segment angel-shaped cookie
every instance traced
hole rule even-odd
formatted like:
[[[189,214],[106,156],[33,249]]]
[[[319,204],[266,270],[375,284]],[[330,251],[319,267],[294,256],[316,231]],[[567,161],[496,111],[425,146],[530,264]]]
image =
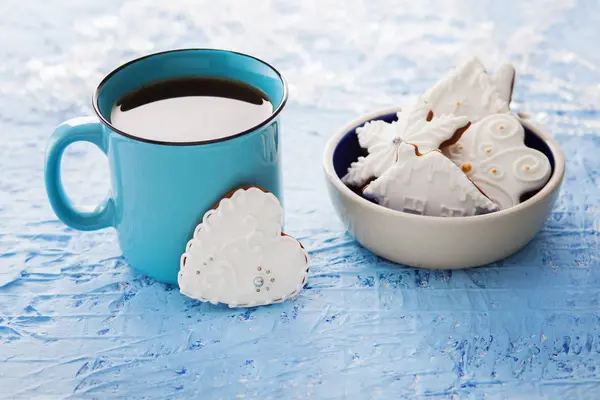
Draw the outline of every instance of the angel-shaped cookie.
[[[421,215],[451,217],[478,215],[498,211],[498,206],[480,192],[461,170],[449,160],[439,151],[432,151],[423,155],[419,155],[415,146],[403,142],[397,149],[397,161],[378,178],[369,184],[363,191],[364,196],[386,207],[396,210]]]
[[[283,211],[280,203],[274,195],[255,187],[245,189],[238,189],[229,197],[225,197],[216,208],[207,212],[202,221],[197,227],[182,256],[178,281],[182,293],[190,297],[203,301],[227,304],[232,307],[257,306],[280,302],[297,294],[306,281],[308,272],[308,255],[300,243],[293,238],[282,233]]]
[[[527,147],[524,142],[524,129],[519,119],[511,113],[489,115],[471,126],[463,135],[457,143],[444,149],[444,154],[453,162],[460,167],[485,195],[499,205],[501,209],[509,208],[519,203],[523,194],[539,189],[545,185],[551,174],[551,164],[544,154],[534,149]]]

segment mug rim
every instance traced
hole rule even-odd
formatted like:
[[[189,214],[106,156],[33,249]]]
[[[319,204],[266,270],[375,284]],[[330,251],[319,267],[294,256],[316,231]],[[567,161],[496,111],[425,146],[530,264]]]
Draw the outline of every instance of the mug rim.
[[[401,111],[401,107],[390,107],[392,108],[381,109],[361,116],[346,124],[329,138],[325,146],[322,159],[322,165],[326,176],[340,194],[359,205],[368,209],[373,212],[382,213],[394,218],[404,218],[419,221],[434,221],[447,224],[483,221],[492,221],[507,215],[520,212],[529,209],[556,191],[560,186],[563,180],[565,172],[565,160],[564,155],[558,144],[551,135],[534,124],[518,116],[521,123],[546,143],[554,158],[555,164],[554,170],[548,182],[532,197],[514,206],[491,213],[457,218],[450,218],[438,216],[416,215],[388,208],[372,202],[355,193],[345,185],[335,171],[333,160],[334,153],[343,137],[366,122],[382,116]]]
[[[225,49],[213,48],[180,48],[151,53],[143,56],[138,57],[120,65],[105,76],[98,85],[93,95],[92,104],[95,112],[97,116],[104,125],[114,132],[130,139],[151,144],[171,146],[194,146],[218,143],[228,141],[254,132],[272,122],[280,113],[286,104],[288,99],[289,92],[287,82],[281,73],[273,66],[260,58],[240,52]],[[219,138],[199,141],[181,142],[173,142],[149,139],[130,134],[117,128],[108,120],[104,117],[100,111],[98,103],[101,89],[116,73],[137,62],[145,59],[164,54],[183,52],[188,51],[213,51],[232,54],[253,59],[266,66],[272,70],[281,81],[283,92],[282,98],[277,107],[270,116],[258,124],[245,130],[235,134]]]

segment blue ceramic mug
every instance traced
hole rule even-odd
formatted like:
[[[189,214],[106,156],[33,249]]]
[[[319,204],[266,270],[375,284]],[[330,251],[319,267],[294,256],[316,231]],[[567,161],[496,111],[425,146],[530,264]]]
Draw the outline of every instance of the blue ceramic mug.
[[[51,136],[47,150],[45,165],[45,185],[52,208],[60,220],[70,227],[80,230],[95,230],[110,227],[116,228],[123,255],[133,268],[162,282],[177,283],[180,257],[204,213],[215,205],[222,196],[240,186],[255,185],[268,190],[282,200],[279,133],[280,127],[279,115],[287,100],[287,86],[281,74],[270,65],[251,56],[223,50],[201,49],[185,49],[152,54],[124,64],[105,77],[99,85],[93,98],[93,104],[97,117],[75,118],[60,125]],[[187,143],[156,141],[139,138],[115,128],[110,122],[110,113],[113,106],[121,97],[140,87],[160,80],[191,76],[216,77],[238,80],[253,86],[266,94],[273,105],[274,112],[257,126],[229,137],[208,141]],[[60,167],[62,155],[67,146],[78,141],[90,142],[100,148],[108,157],[111,180],[111,191],[103,202],[92,210],[85,210],[72,204],[65,193],[61,182]]]

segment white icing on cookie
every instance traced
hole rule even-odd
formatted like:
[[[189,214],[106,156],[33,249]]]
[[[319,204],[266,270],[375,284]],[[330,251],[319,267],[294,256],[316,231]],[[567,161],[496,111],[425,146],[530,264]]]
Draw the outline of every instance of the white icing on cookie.
[[[502,64],[496,71],[492,79],[493,84],[495,85],[500,98],[508,104],[511,102],[515,76],[515,68],[510,64]]]
[[[428,123],[427,119],[430,110],[423,101],[418,100],[414,105],[405,108],[401,111],[397,113],[397,120],[390,123],[378,120],[366,122],[363,126],[357,128],[356,133],[360,146],[366,149],[370,154],[375,149],[379,149],[378,145],[384,144],[388,144],[393,141],[406,141],[412,133],[418,132]],[[432,147],[437,147],[432,143]]]
[[[352,162],[346,175],[341,180],[347,185],[356,186],[361,186],[371,179],[380,176],[394,163],[398,144],[395,142],[389,142],[376,145],[372,149],[373,151],[365,157],[360,156],[356,162]]]
[[[453,217],[478,215],[498,210],[498,206],[484,196],[462,172],[439,151],[433,151],[423,155],[417,155],[415,146],[403,143],[398,147],[398,160],[381,176],[372,182],[364,189],[363,194],[383,206],[396,210],[420,215]]]
[[[356,128],[356,134],[358,139],[359,145],[370,153],[380,148],[378,145],[388,144],[396,139],[396,141],[401,140],[405,133],[411,131],[420,130],[422,125],[428,122],[427,118],[429,111],[424,102],[418,100],[414,105],[404,108],[402,111],[397,113],[397,120],[390,123],[380,120],[370,121],[366,122],[363,126]]]
[[[308,255],[297,240],[282,234],[283,210],[279,201],[273,194],[264,192],[257,188],[236,190],[231,197],[222,199],[217,208],[209,211],[205,214],[202,222],[197,227],[182,256],[178,281],[180,290],[184,295],[203,301],[227,304],[231,307],[256,306],[280,302],[297,294],[306,281],[308,272]]]
[[[496,87],[477,58],[473,58],[443,78],[425,93],[422,97],[435,116],[445,115],[464,116],[473,123],[490,114],[509,112],[508,103],[502,99]]]
[[[369,179],[381,176],[394,162],[396,158],[396,152],[400,143],[405,142],[417,146],[420,153],[425,153],[439,148],[440,144],[452,138],[457,131],[465,127],[470,122],[464,117],[440,116],[427,123],[426,118],[428,111],[422,108],[412,108],[408,114],[410,116],[395,126],[389,123],[378,121],[371,122],[356,130],[358,135],[362,136],[364,144],[372,141],[376,143],[368,147],[369,154],[365,157],[359,157],[357,161],[351,164],[346,175],[342,178],[343,182],[349,185],[359,186],[365,184]],[[372,139],[381,137],[381,132],[388,130],[396,129],[401,127],[404,129],[397,138],[390,141],[382,142]]]
[[[379,145],[391,143],[398,135],[398,122],[396,121],[390,123],[380,120],[375,120],[373,121],[367,121],[363,126],[356,128],[355,132],[359,142],[359,145],[370,153],[376,152],[379,148]]]
[[[521,196],[525,193],[539,189],[545,185],[551,175],[551,166],[549,161],[543,153],[528,147],[524,143],[524,129],[519,119],[510,114],[497,114],[488,116],[470,127],[456,144],[444,149],[444,154],[465,172],[470,179],[491,199],[503,209],[519,204]]]
[[[416,146],[420,154],[424,154],[437,149],[446,141],[450,140],[456,132],[467,126],[470,123],[466,117],[458,117],[442,115],[420,125],[422,129],[416,130],[409,130],[401,135],[402,142]]]

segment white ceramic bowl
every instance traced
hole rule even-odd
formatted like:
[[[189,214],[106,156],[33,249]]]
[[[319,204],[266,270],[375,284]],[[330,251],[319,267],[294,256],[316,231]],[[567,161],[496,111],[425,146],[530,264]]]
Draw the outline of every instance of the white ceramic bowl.
[[[479,266],[497,261],[511,255],[527,245],[543,226],[557,197],[564,176],[565,166],[564,156],[558,145],[550,135],[522,118],[525,129],[527,145],[545,153],[550,160],[553,170],[550,180],[540,191],[516,206],[490,214],[468,217],[435,217],[415,215],[389,209],[371,202],[351,190],[341,180],[351,162],[356,160],[361,151],[354,129],[373,119],[394,120],[398,108],[392,108],[366,115],[348,124],[331,137],[324,150],[323,163],[329,194],[336,211],[347,229],[357,241],[377,255],[395,262],[416,267],[444,269],[455,269]]]

